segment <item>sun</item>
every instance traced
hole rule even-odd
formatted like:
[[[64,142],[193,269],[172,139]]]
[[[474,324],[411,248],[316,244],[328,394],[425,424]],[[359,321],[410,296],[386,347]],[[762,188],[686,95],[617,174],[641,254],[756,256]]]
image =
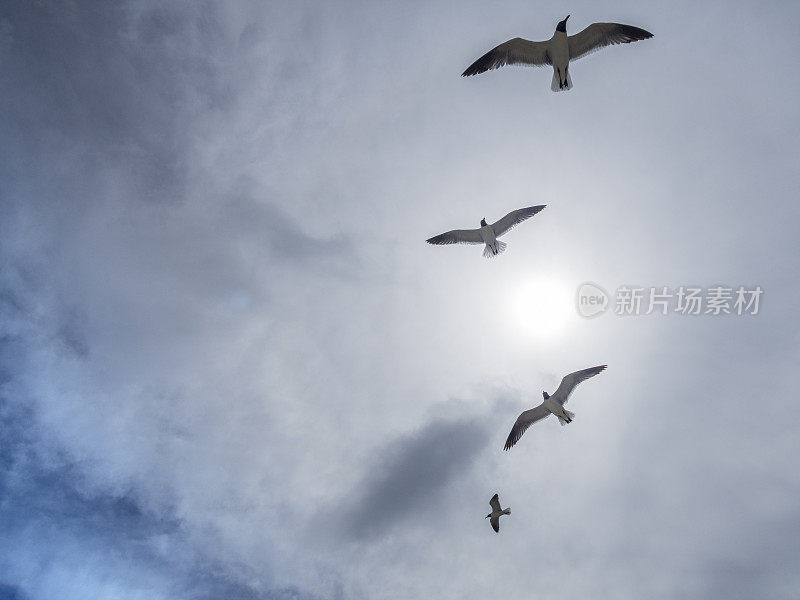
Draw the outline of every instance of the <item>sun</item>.
[[[562,282],[548,278],[541,278],[532,280],[516,285],[510,294],[511,300],[511,325],[534,337],[543,338],[551,337],[563,332],[576,315],[572,290]]]

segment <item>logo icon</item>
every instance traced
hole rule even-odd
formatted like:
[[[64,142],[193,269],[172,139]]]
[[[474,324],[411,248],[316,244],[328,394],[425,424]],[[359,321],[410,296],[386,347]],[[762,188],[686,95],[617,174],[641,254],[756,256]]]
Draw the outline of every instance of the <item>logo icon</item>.
[[[578,289],[576,300],[579,315],[586,318],[591,318],[603,313],[608,309],[609,303],[609,295],[603,288],[596,284],[588,282],[581,285]]]

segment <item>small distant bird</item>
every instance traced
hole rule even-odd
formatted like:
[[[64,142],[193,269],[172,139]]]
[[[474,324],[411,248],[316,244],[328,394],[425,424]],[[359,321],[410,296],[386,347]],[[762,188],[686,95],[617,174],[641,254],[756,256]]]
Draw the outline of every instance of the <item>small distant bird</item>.
[[[506,243],[496,239],[501,236],[520,223],[533,216],[544,209],[546,205],[537,205],[512,211],[496,222],[489,226],[484,218],[480,221],[480,229],[454,230],[426,239],[427,243],[438,245],[461,244],[486,244],[482,255],[488,259],[506,250]]]
[[[495,532],[499,532],[499,518],[503,515],[510,515],[511,513],[510,508],[502,509],[499,500],[498,494],[496,493],[489,502],[492,509],[492,512],[485,517],[490,519],[491,525]]]
[[[570,373],[563,378],[557,390],[550,396],[547,392],[543,392],[543,402],[534,408],[521,413],[514,424],[505,443],[504,450],[507,450],[514,446],[528,428],[534,423],[552,414],[557,416],[562,426],[573,421],[575,414],[563,408],[576,386],[587,379],[596,375],[606,369],[608,365],[602,365]]]
[[[576,35],[566,36],[566,23],[570,14],[565,19],[559,22],[552,38],[547,41],[534,42],[519,38],[512,39],[496,47],[477,60],[463,72],[461,76],[469,76],[478,74],[507,65],[517,64],[531,66],[539,66],[552,65],[554,70],[551,86],[552,92],[572,89],[572,83],[569,71],[569,62],[580,58],[609,45],[628,43],[635,41],[652,38],[653,34],[641,28],[617,23],[594,23]]]

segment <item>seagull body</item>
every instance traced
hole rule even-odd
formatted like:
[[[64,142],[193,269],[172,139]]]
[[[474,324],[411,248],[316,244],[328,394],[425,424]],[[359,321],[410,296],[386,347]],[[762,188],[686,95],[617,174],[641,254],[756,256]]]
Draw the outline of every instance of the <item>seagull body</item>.
[[[489,258],[497,255],[505,250],[506,243],[496,239],[520,223],[536,214],[546,207],[543,205],[537,205],[516,210],[509,213],[493,224],[488,224],[484,218],[480,223],[480,228],[467,230],[452,230],[428,239],[427,243],[438,245],[461,244],[485,244],[483,256]]]
[[[484,254],[486,254],[486,250],[489,249],[493,256],[498,254],[505,249],[506,244],[504,242],[501,250],[495,233],[491,226],[487,224],[485,218],[481,220],[480,234],[482,241],[486,244]]]
[[[499,500],[498,494],[496,493],[489,502],[492,509],[492,512],[485,517],[490,519],[490,523],[495,532],[499,533],[499,518],[503,515],[510,515],[511,513],[510,508],[502,509]]]
[[[570,56],[569,49],[569,41],[566,32],[566,21],[569,17],[562,22],[560,22],[550,41],[549,53],[554,70],[553,79],[551,83],[551,91],[559,91],[565,89],[571,89],[572,84],[568,69]]]
[[[551,91],[561,91],[571,89],[572,83],[569,71],[569,62],[580,58],[609,45],[620,44],[652,38],[653,34],[641,28],[615,23],[594,23],[575,35],[568,36],[565,29],[569,14],[563,21],[559,22],[552,38],[547,41],[534,42],[520,38],[514,38],[496,47],[477,60],[463,72],[461,76],[471,76],[507,65],[517,64],[531,66],[541,66],[552,65],[554,71],[551,86]]]
[[[507,450],[514,446],[528,428],[534,423],[552,414],[556,416],[562,426],[573,421],[575,414],[566,410],[564,407],[575,387],[583,381],[598,374],[607,368],[606,364],[570,373],[563,378],[557,390],[551,395],[543,391],[543,402],[534,408],[523,412],[517,419],[505,443],[504,450]]]

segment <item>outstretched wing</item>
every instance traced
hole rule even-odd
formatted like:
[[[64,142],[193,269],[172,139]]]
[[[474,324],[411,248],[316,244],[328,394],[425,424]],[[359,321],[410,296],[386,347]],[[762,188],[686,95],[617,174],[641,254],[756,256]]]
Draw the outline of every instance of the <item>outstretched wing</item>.
[[[552,396],[553,400],[557,401],[562,405],[566,404],[569,397],[577,385],[585,380],[598,374],[607,368],[607,365],[602,365],[574,372],[569,374],[563,378],[558,388]]]
[[[493,512],[502,510],[500,504],[499,499],[499,495],[496,493],[490,500],[489,502]]]
[[[645,39],[653,38],[653,34],[643,29],[628,25],[613,23],[594,23],[575,35],[568,36],[569,55],[570,61],[575,60],[609,45],[628,43]]]
[[[504,450],[507,450],[514,446],[528,428],[534,423],[548,416],[550,412],[542,403],[540,405],[532,409],[523,412],[517,419],[511,430],[505,443]]]
[[[463,72],[461,76],[469,76],[478,74],[507,65],[543,66],[552,64],[548,50],[549,42],[534,42],[520,38],[514,38],[494,48],[478,59]]]
[[[438,245],[461,244],[480,244],[484,243],[482,238],[478,229],[473,229],[469,230],[454,230],[426,239],[427,243]]]
[[[544,209],[546,205],[537,205],[516,210],[509,213],[496,222],[491,225],[496,237],[498,237],[539,212]]]
[[[496,533],[499,533],[499,516],[497,517],[492,517],[490,518],[490,522],[492,527]]]

